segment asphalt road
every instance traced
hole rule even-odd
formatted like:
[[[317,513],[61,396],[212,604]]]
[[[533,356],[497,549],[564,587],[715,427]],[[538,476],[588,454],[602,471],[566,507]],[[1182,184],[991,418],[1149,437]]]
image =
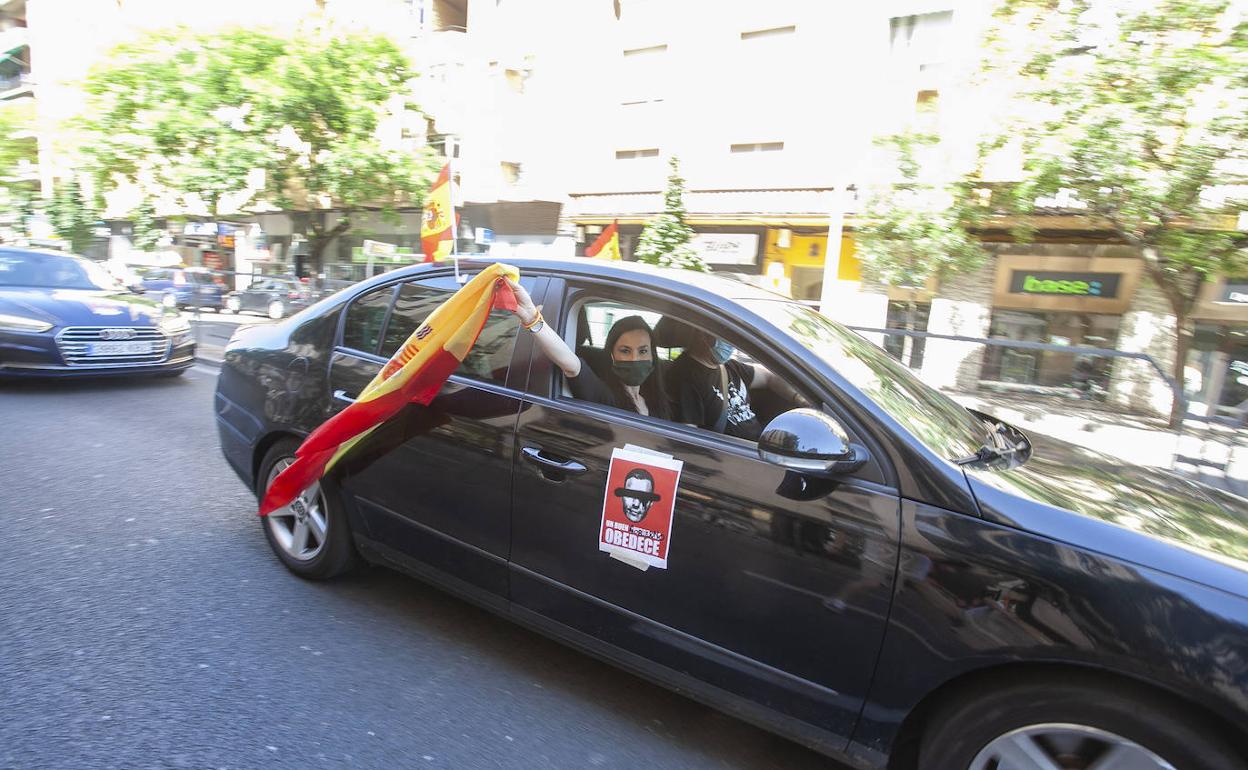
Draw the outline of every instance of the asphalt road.
[[[306,583],[287,572],[269,551],[254,513],[256,503],[219,455],[211,411],[214,373],[199,366],[179,380],[0,385],[0,432],[6,446],[0,468],[0,768],[423,768],[837,768],[812,752],[596,661],[411,579],[380,568],[331,583]]]

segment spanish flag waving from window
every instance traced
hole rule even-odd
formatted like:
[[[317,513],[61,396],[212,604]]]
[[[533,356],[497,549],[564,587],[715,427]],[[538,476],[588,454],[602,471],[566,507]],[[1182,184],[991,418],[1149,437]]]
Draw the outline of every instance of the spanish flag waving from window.
[[[421,246],[426,262],[439,261],[446,258],[452,251],[456,219],[451,197],[450,166],[449,161],[443,168],[432,186],[426,198],[421,227]]]
[[[607,259],[618,260],[622,259],[619,243],[618,230],[618,220],[607,226],[591,246],[586,249],[585,254],[590,257],[599,257]]]
[[[263,516],[288,504],[320,478],[357,443],[409,403],[428,404],[472,349],[492,308],[515,310],[516,302],[513,292],[504,279],[518,280],[519,272],[516,268],[496,263],[481,272],[433,311],[390,359],[352,404],[322,424],[305,439],[296,452],[296,460],[276,477],[263,498],[259,513]]]

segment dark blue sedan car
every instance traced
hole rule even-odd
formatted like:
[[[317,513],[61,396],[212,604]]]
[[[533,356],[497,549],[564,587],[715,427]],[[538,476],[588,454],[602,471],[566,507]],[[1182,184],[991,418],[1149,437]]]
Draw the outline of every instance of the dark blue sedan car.
[[[867,770],[1242,770],[1248,766],[1248,501],[1162,472],[1136,467],[1015,429],[932,390],[878,347],[802,304],[720,277],[595,260],[517,260],[523,285],[546,319],[523,329],[511,312],[492,313],[475,346],[430,405],[412,405],[369,435],[302,496],[257,522],[279,560],[300,577],[327,579],[362,559],[405,571],[547,635]],[[240,329],[227,347],[214,402],[222,450],[244,483],[262,495],[310,432],[351,402],[433,310],[459,287],[449,266],[431,265],[398,270],[358,284],[278,323]],[[697,372],[717,407],[766,426],[750,438],[698,417],[682,397],[665,410],[631,411],[573,389],[598,361],[601,382],[626,361],[648,363],[658,387]],[[553,332],[577,353],[579,375],[554,364],[538,345]],[[646,338],[611,337],[612,325],[643,320]],[[725,381],[728,370],[753,372],[742,388]],[[738,352],[709,358],[722,340]],[[662,405],[662,387],[654,388],[645,404]],[[485,265],[463,259],[469,274]]]
[[[0,248],[0,377],[154,374],[176,376],[193,364],[195,347],[189,324],[176,311],[127,290],[93,261],[52,251]]]
[[[170,267],[162,268],[145,268],[141,276],[143,287],[146,295],[161,302],[165,306],[172,309],[187,308],[222,310],[227,289],[224,283],[217,282],[212,273],[203,269]]]

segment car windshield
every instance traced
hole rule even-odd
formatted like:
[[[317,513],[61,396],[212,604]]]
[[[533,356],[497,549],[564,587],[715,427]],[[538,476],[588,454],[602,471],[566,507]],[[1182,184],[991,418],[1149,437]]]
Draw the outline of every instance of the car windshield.
[[[805,306],[787,301],[750,299],[742,300],[743,304],[787,332],[876,403],[919,440],[944,458],[952,460],[972,455],[987,440],[989,429],[983,422],[950,398],[920,381],[906,368],[876,345]]]
[[[80,257],[32,252],[24,253],[0,252],[0,286],[12,286],[63,289],[111,290],[119,288],[119,282],[98,265]]]

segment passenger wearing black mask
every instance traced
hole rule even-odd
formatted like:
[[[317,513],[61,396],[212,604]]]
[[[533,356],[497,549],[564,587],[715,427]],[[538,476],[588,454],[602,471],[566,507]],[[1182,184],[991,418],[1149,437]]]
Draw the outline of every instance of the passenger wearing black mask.
[[[524,328],[534,333],[537,346],[567,377],[573,396],[579,399],[595,402],[663,419],[672,419],[660,372],[656,367],[652,343],[652,330],[643,318],[635,315],[623,318],[613,324],[607,336],[605,348],[612,363],[610,373],[600,377],[586,361],[574,353],[554,330],[548,327],[527,291],[516,282],[509,281],[517,300],[515,314]]]

